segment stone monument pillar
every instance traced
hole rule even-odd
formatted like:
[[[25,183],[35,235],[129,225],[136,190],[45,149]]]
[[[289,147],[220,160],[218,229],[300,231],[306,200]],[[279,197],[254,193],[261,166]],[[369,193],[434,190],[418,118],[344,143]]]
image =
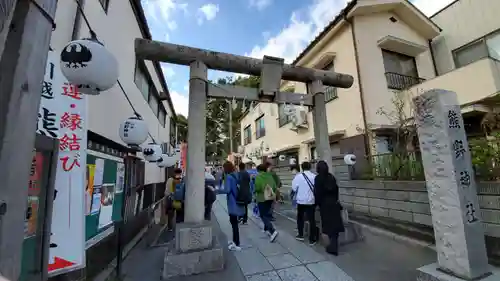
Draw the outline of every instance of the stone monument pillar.
[[[185,222],[176,225],[175,236],[175,243],[170,246],[164,259],[163,279],[220,270],[224,268],[223,250],[212,230],[211,222],[204,221],[204,201],[205,145],[206,124],[205,120],[207,93],[207,67],[203,62],[195,61],[190,64],[189,107],[187,161],[185,201]]]
[[[437,280],[441,281],[462,280],[500,280],[498,275],[493,276],[488,261],[485,243],[483,226],[481,220],[475,179],[460,107],[456,93],[444,90],[434,89],[414,98],[413,102],[416,110],[416,122],[430,205],[437,250],[438,262],[418,269],[418,281]]]

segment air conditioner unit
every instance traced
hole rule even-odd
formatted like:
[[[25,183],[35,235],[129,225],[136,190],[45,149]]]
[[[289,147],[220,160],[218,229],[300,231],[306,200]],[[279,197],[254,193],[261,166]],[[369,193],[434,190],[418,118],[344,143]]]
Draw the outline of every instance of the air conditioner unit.
[[[292,116],[292,120],[291,120],[293,129],[294,128],[308,128],[307,116],[307,112],[305,110],[301,109],[298,109]]]

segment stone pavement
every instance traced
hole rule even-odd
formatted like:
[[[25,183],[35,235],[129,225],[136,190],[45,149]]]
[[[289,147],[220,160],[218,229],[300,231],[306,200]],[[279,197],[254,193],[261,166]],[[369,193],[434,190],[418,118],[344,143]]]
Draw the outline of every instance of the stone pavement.
[[[437,255],[433,250],[423,247],[396,240],[381,234],[373,233],[363,229],[364,241],[341,246],[339,256],[335,257],[328,254],[328,259],[332,261],[356,281],[385,281],[389,280],[402,281],[416,281],[417,269],[422,266],[436,262]],[[285,204],[277,206],[277,220],[275,224],[280,230],[295,233],[296,226],[295,219],[295,212],[290,205]],[[318,245],[314,247],[318,252],[323,252],[322,246]]]
[[[274,243],[269,243],[269,237],[261,231],[260,220],[251,216],[248,225],[240,226],[240,237],[242,250],[234,254],[241,270],[246,277],[248,281],[349,281],[354,280],[349,276],[325,255],[317,251],[303,243],[296,240],[293,234],[286,231],[281,231],[277,239]],[[214,205],[213,211],[222,231],[230,238],[232,233],[226,209],[225,197],[219,194],[217,202]]]
[[[340,255],[336,257],[326,254],[322,246],[318,245],[311,247],[294,239],[295,232],[294,212],[286,204],[278,208],[277,220],[275,224],[280,233],[275,243],[270,243],[267,236],[261,230],[261,220],[252,216],[248,225],[240,226],[240,233],[242,250],[238,252],[229,252],[225,246],[225,255],[226,265],[224,271],[171,279],[175,281],[213,281],[217,280],[246,281],[380,281],[394,280],[399,281],[416,281],[416,268],[436,261],[436,253],[429,249],[400,242],[381,235],[374,234],[364,231],[365,241],[344,246],[340,248]],[[162,247],[147,248],[143,240],[127,257],[123,265],[124,281],[154,281],[161,280],[161,272],[166,249]],[[224,195],[219,195],[213,207],[213,221],[214,229],[223,245],[232,235]]]
[[[166,251],[166,247],[162,246],[156,247],[147,247],[146,242],[142,240],[131,252],[125,260],[123,264],[123,271],[124,281],[157,281],[161,280],[164,259]],[[243,275],[233,254],[227,250],[227,247],[224,247],[225,268],[223,271],[190,276],[184,277],[180,277],[168,279],[168,281],[219,281],[223,280],[238,281],[245,281],[246,279],[244,275]],[[213,220],[213,230],[216,234],[221,242],[224,243],[227,239],[221,231],[219,226],[215,220]],[[159,241],[161,245],[167,241]]]

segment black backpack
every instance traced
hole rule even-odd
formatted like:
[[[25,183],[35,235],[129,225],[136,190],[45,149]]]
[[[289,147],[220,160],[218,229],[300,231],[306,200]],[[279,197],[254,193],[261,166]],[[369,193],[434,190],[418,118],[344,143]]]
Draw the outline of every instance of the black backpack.
[[[250,178],[249,174],[245,171],[246,172],[240,172],[239,175],[239,179],[232,175],[237,182],[238,192],[235,197],[237,206],[238,205],[247,205],[251,203],[252,199],[252,195],[250,189]]]

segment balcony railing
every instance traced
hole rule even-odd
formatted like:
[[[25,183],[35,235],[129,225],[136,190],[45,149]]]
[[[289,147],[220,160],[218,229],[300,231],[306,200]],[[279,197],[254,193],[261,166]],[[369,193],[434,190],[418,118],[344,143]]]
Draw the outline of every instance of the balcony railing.
[[[338,88],[329,86],[325,88],[325,102],[328,102],[337,98],[337,89]]]
[[[388,87],[388,88],[398,90],[404,90],[421,83],[425,81],[425,79],[417,77],[403,75],[398,73],[386,72],[385,75],[387,81]]]
[[[290,115],[280,115],[279,118],[279,127],[281,127],[289,123],[290,121],[291,123],[292,116]]]

